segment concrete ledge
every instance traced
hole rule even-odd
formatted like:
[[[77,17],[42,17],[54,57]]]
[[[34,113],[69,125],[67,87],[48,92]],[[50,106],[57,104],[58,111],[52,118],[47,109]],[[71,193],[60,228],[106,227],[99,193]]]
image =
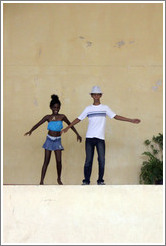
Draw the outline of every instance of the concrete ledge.
[[[76,244],[89,244],[93,243],[118,244],[135,244],[151,244],[155,243],[162,244],[164,239],[163,232],[163,186],[125,185],[114,185],[98,186],[94,185],[86,186],[60,186],[56,185],[32,186],[24,186],[20,185],[10,186],[3,186],[3,243],[18,243],[63,244],[67,243]]]

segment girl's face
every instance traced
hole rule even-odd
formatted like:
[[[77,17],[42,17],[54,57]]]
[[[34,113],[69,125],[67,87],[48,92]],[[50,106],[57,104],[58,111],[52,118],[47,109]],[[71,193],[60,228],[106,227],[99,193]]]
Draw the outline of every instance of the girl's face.
[[[54,114],[58,114],[58,113],[60,109],[60,105],[57,103],[55,104],[51,107],[51,109],[53,113]]]

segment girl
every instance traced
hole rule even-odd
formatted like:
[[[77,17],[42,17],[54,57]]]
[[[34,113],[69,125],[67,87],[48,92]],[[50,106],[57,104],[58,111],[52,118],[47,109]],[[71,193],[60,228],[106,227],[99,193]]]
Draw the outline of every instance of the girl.
[[[54,151],[56,160],[57,168],[57,177],[58,175],[57,181],[59,185],[63,185],[61,178],[62,163],[61,160],[61,151],[65,149],[63,147],[61,144],[61,131],[63,127],[63,121],[69,125],[70,125],[70,122],[64,114],[59,114],[60,106],[61,108],[61,103],[57,95],[52,95],[51,97],[52,99],[50,103],[50,109],[52,110],[52,114],[44,116],[37,124],[33,126],[31,130],[24,134],[30,136],[32,132],[45,122],[47,121],[48,123],[48,134],[45,142],[43,146],[45,150],[45,156],[41,174],[40,186],[44,184],[44,180],[47,168],[49,164],[51,155],[51,152]],[[72,127],[72,129],[75,133],[77,136],[77,142],[79,139],[80,143],[82,140],[81,136],[78,133],[74,127]]]

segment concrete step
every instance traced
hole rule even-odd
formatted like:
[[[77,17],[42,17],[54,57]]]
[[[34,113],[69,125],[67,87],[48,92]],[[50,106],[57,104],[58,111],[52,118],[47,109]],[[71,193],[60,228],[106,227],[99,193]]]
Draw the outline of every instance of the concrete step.
[[[79,185],[65,185],[61,186],[55,185],[3,185],[3,201],[2,205],[3,225],[3,243],[13,243],[22,244],[24,243],[35,244],[107,244],[111,245],[120,244],[130,244],[163,243],[164,238],[163,233],[164,217],[163,219],[163,185],[107,185],[103,186],[91,185],[87,186]]]

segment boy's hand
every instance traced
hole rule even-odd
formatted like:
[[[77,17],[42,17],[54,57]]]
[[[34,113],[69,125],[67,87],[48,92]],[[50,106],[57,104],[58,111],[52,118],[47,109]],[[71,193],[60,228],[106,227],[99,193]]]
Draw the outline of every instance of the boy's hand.
[[[65,129],[61,130],[60,134],[61,133],[62,136],[62,133],[66,133],[69,129],[67,126]]]
[[[141,122],[141,120],[137,119],[132,119],[132,123],[133,123],[137,124]]]

